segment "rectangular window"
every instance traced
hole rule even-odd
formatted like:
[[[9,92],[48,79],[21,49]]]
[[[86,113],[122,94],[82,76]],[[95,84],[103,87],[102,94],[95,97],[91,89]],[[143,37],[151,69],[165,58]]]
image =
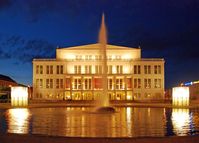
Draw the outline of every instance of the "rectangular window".
[[[78,74],[81,74],[81,65],[79,65],[78,68]]]
[[[59,79],[56,79],[56,88],[59,89]]]
[[[51,64],[50,69],[50,74],[53,74],[53,66]]]
[[[63,85],[63,79],[60,79],[60,88],[61,88],[65,87]]]
[[[40,87],[39,86],[39,79],[36,79],[36,88]]]
[[[60,65],[60,74],[63,74],[63,65]]]
[[[113,80],[114,79],[110,78],[108,80],[108,88],[109,90],[113,90]]]
[[[144,87],[147,88],[151,88],[151,79],[144,79]]]
[[[144,65],[144,74],[151,74],[151,66],[149,65]]]
[[[81,89],[81,79],[80,78],[76,78],[75,80],[74,78],[74,85],[73,89]]]
[[[102,66],[100,64],[99,69],[99,74],[102,74]]]
[[[93,66],[89,65],[89,74],[93,73],[92,72],[92,67]]]
[[[118,74],[122,74],[123,72],[123,66],[121,65],[117,65],[116,68]]]
[[[36,74],[39,74],[39,65],[36,65]]]
[[[161,79],[154,79],[154,88],[161,88]]]
[[[161,67],[162,66],[158,65],[158,74],[161,74]]]
[[[154,74],[161,74],[161,66],[159,65],[155,65],[154,68]]]
[[[117,89],[121,90],[119,89],[124,89],[123,84],[123,79],[121,78],[117,78],[116,81],[116,89],[119,90]]]
[[[88,74],[88,66],[86,64],[85,69],[85,74]]]
[[[53,86],[53,79],[50,79],[50,87],[52,90]]]
[[[141,66],[139,65],[134,65],[134,74],[141,74]]]
[[[135,78],[134,81],[134,88],[141,88],[141,79],[139,78]]]
[[[85,88],[84,86],[85,90],[90,90],[91,88],[91,80],[92,79],[89,78],[85,79]]]
[[[60,72],[59,65],[57,65],[57,74],[61,73]]]
[[[43,88],[43,79],[40,79],[40,82],[39,87],[42,88]]]
[[[49,66],[47,64],[46,69],[46,74],[49,74]]]
[[[49,79],[46,79],[46,88],[50,88],[50,83]]]
[[[44,66],[40,65],[40,74],[43,74],[43,67]]]

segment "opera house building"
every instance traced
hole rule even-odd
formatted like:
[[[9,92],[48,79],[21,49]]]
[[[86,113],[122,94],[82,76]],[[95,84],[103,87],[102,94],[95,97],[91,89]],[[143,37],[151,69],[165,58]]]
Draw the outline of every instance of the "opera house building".
[[[102,58],[99,53],[100,44],[96,44],[84,45],[80,46],[63,48],[56,48],[56,59],[33,59],[33,99],[36,100],[94,100],[98,98],[100,94],[103,94],[102,85],[102,66],[99,62]],[[108,95],[110,100],[160,100],[164,98],[164,59],[141,58],[141,48],[134,48],[119,46],[111,45],[107,45],[107,77]]]

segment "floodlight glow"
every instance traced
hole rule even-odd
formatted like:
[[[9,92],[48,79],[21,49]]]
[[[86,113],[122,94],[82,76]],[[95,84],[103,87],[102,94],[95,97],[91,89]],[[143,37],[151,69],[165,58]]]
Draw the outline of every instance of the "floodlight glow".
[[[172,90],[172,102],[174,106],[189,106],[189,87],[174,87]]]
[[[14,106],[27,106],[28,104],[28,88],[26,87],[17,86],[15,87],[11,87],[11,105]]]
[[[187,135],[187,134],[189,130],[190,129],[184,130],[182,129],[186,127],[188,128],[190,127],[189,116],[189,109],[172,109],[172,122],[174,130],[174,132],[178,135]]]

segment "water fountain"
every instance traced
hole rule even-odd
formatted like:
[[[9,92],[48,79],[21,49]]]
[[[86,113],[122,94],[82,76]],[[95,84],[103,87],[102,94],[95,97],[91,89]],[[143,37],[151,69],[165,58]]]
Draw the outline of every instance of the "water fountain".
[[[103,89],[101,94],[100,95],[98,102],[98,107],[96,109],[97,112],[115,112],[115,110],[114,108],[110,106],[109,101],[108,91],[107,78],[107,34],[105,22],[105,17],[103,13],[102,18],[101,25],[99,33],[99,50],[100,55],[102,58],[102,60],[100,60],[100,64],[102,67],[103,68],[102,73],[102,87]]]

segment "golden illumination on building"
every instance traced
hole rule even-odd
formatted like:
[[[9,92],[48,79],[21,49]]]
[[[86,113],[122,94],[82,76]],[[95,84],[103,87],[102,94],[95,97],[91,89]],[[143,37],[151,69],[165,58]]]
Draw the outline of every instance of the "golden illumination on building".
[[[173,106],[189,106],[189,87],[174,87],[172,90],[172,102]]]
[[[28,104],[28,88],[26,87],[18,86],[14,86],[16,87],[11,87],[11,105],[16,107],[27,106]]]
[[[175,134],[180,136],[187,135],[187,133],[188,133],[190,129],[189,114],[189,109],[172,109],[172,122]]]
[[[30,114],[28,109],[16,108],[18,109],[9,109],[6,113],[6,114],[8,117],[8,127],[7,132],[10,133],[14,133],[27,134],[29,129],[29,119],[31,115],[32,114]]]
[[[38,100],[93,100],[97,99],[98,94],[102,91],[102,77],[103,67],[101,64],[102,57],[99,52],[100,44],[96,43],[97,44],[92,44],[73,47],[61,48],[56,49],[56,59],[33,59],[33,99]],[[111,45],[107,44],[107,64],[108,92],[111,100],[143,100],[164,99],[164,59],[143,59],[141,56],[141,49],[137,47],[135,48],[121,46]],[[52,67],[51,72],[49,72],[49,67]],[[143,68],[147,66],[147,72],[145,72],[145,68]],[[145,79],[150,82],[145,83]],[[146,94],[150,94],[150,96],[145,96]],[[146,89],[144,85],[148,85]]]

